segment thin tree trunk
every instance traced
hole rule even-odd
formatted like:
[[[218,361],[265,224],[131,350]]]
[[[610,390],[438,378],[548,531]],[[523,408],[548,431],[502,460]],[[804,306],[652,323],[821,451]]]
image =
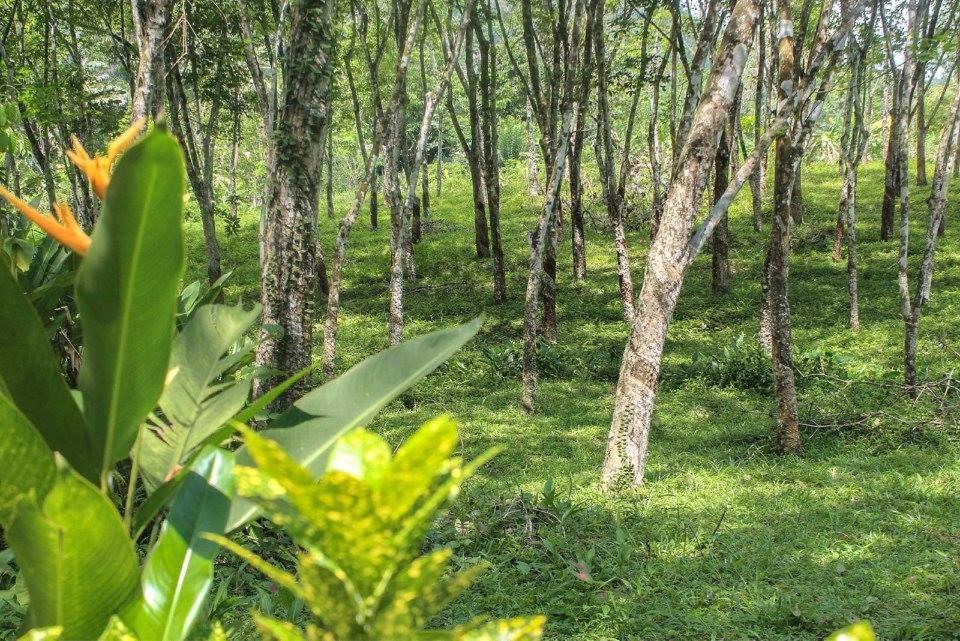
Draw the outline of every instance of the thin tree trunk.
[[[777,429],[778,447],[781,452],[795,454],[802,451],[799,429],[795,376],[793,366],[792,337],[788,287],[791,225],[793,221],[792,199],[796,175],[794,167],[798,165],[796,155],[801,152],[792,136],[788,134],[777,141],[774,182],[773,213],[767,266],[768,300],[771,328],[773,371],[777,411]],[[794,71],[795,55],[791,9],[788,2],[779,2],[778,7],[781,32],[778,36],[778,91],[780,100],[785,99],[796,80]]]
[[[498,83],[496,49],[494,42],[492,23],[492,8],[487,0],[485,10],[485,35],[483,26],[478,20],[475,28],[480,53],[481,71],[480,75],[481,121],[483,132],[484,185],[489,217],[492,255],[492,271],[495,303],[505,302],[507,296],[504,261],[500,230],[500,194],[497,99],[497,89]]]
[[[391,262],[389,320],[388,332],[391,345],[397,345],[402,339],[404,323],[403,312],[403,276],[402,257],[408,233],[407,220],[418,202],[417,191],[419,175],[425,165],[425,151],[433,116],[447,86],[462,45],[470,30],[471,16],[475,2],[469,0],[464,9],[461,25],[451,48],[450,57],[442,75],[438,78],[432,91],[426,95],[424,102],[424,111],[414,149],[402,212],[399,221],[395,223],[396,235],[393,245],[393,254]],[[402,126],[402,109],[398,109],[395,117],[396,121],[394,138]],[[422,18],[423,4],[420,4],[420,12],[413,17],[414,22]],[[390,140],[386,146],[390,149]]]
[[[951,163],[955,161],[954,148],[958,146],[958,135],[960,131],[960,92],[958,92],[942,133],[938,146],[930,196],[927,202],[929,214],[924,251],[918,275],[917,289],[911,302],[906,270],[907,237],[903,227],[909,223],[902,208],[901,229],[900,284],[902,310],[905,328],[904,337],[904,384],[909,395],[914,399],[918,395],[916,364],[917,337],[920,318],[923,308],[930,299],[938,238],[937,232],[945,214],[952,172]]]
[[[730,289],[731,272],[729,262],[729,240],[728,217],[724,214],[714,231],[712,238],[712,290],[714,294],[721,294],[728,293]],[[714,201],[718,200],[725,192],[729,184],[731,153],[731,141],[730,126],[724,128],[720,136],[714,167],[714,185],[713,189]],[[732,109],[731,114],[737,113]]]
[[[533,115],[530,101],[528,100],[526,104],[525,120],[528,152],[527,152],[528,194],[532,197],[538,197],[540,194],[538,157],[537,145],[533,133]]]
[[[916,182],[917,186],[928,186],[926,163],[926,141],[928,125],[926,117],[926,108],[925,104],[926,94],[926,84],[921,76],[917,83],[916,110],[916,118],[917,122],[916,133]]]
[[[766,99],[765,95],[766,73],[766,33],[764,17],[765,8],[761,6],[761,13],[758,23],[758,60],[754,107],[754,146],[759,142],[766,120]],[[765,188],[765,163],[757,163],[756,169],[751,176],[750,181],[754,231],[761,231],[763,224],[763,218],[762,201]]]
[[[327,217],[331,219],[335,217],[334,202],[333,159],[334,146],[333,145],[333,129],[332,126],[328,128],[328,136],[327,147],[325,155],[326,163],[326,201]]]

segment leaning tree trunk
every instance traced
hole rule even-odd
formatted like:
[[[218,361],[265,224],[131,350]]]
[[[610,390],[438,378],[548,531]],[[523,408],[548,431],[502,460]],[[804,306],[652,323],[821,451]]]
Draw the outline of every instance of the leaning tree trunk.
[[[634,487],[642,483],[647,455],[649,432],[667,329],[678,298],[685,271],[689,266],[688,243],[694,220],[692,215],[705,187],[710,167],[714,161],[720,133],[727,120],[753,39],[753,33],[759,12],[759,2],[755,0],[738,0],[725,31],[721,47],[714,61],[709,82],[693,118],[666,197],[660,228],[648,250],[643,285],[639,296],[636,314],[623,356],[602,475],[603,486],[609,489],[624,483]]]
[[[905,327],[904,342],[904,382],[908,393],[913,398],[917,397],[916,361],[917,337],[920,317],[923,308],[930,299],[935,256],[938,240],[938,232],[946,211],[947,197],[953,172],[950,164],[955,161],[954,148],[960,146],[957,139],[960,134],[960,92],[958,92],[941,136],[938,146],[930,196],[928,200],[929,215],[923,256],[918,277],[917,289],[911,302],[909,298],[909,287],[906,282],[906,252],[901,244],[901,302]],[[901,220],[901,240],[903,244],[903,226],[910,222]]]
[[[323,149],[330,120],[330,107],[334,60],[333,0],[299,0],[290,6],[291,26],[284,67],[283,100],[274,138],[274,172],[269,178],[269,190],[264,233],[261,240],[263,327],[277,326],[284,331],[280,336],[264,330],[257,351],[257,365],[289,374],[309,366],[312,360],[313,301],[317,280],[317,223],[318,191]],[[254,393],[259,396],[271,386],[271,379],[258,379]],[[279,404],[288,404],[297,392],[292,390],[279,400]]]
[[[139,62],[134,85],[134,93],[132,99],[132,120],[150,117],[155,118],[161,109],[160,90],[163,79],[163,42],[173,0],[131,0],[132,17],[139,56]]]

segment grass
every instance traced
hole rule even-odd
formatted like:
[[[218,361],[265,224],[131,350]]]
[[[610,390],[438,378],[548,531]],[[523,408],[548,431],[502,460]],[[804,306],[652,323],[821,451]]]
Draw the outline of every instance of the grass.
[[[463,565],[485,559],[492,567],[437,623],[461,622],[481,614],[504,616],[541,612],[549,616],[548,638],[590,641],[640,639],[818,639],[854,619],[869,618],[884,639],[959,639],[960,466],[956,409],[960,404],[951,374],[959,366],[960,257],[956,197],[948,212],[948,231],[939,252],[932,300],[920,325],[919,371],[924,380],[946,380],[912,404],[897,389],[903,343],[896,280],[896,244],[878,241],[882,166],[863,168],[860,193],[861,333],[848,330],[845,264],[831,261],[832,232],[839,182],[832,166],[810,166],[805,172],[806,221],[795,230],[791,293],[805,446],[804,457],[782,458],[773,452],[774,410],[766,361],[756,351],[760,271],[767,235],[751,230],[747,193],[732,209],[733,292],[722,297],[710,294],[710,256],[701,256],[688,275],[669,335],[650,448],[647,482],[639,491],[613,496],[599,494],[598,484],[619,361],[628,331],[621,320],[613,250],[595,187],[591,190],[587,281],[572,282],[567,226],[559,259],[559,341],[543,348],[537,413],[529,417],[518,408],[522,299],[526,276],[526,231],[534,224],[538,204],[527,196],[521,174],[508,171],[504,192],[503,227],[510,301],[493,306],[489,262],[474,259],[471,196],[465,177],[451,170],[416,252],[420,279],[407,285],[407,337],[487,314],[481,336],[369,426],[398,444],[429,416],[450,412],[461,424],[464,455],[473,456],[495,444],[506,450],[472,480],[451,513],[433,528],[431,544],[452,546]],[[386,346],[387,224],[372,232],[362,220],[353,231],[343,299],[339,365],[343,369]],[[229,297],[257,300],[257,212],[250,209],[237,234],[223,238],[224,268],[234,270]],[[918,255],[926,217],[926,188],[914,189],[913,257]],[[191,274],[201,278],[204,262],[199,222],[189,223]],[[629,234],[636,282],[640,281],[647,230],[639,226]],[[258,588],[244,603],[273,608],[271,592]],[[324,250],[330,255],[335,221],[321,220]],[[339,214],[349,205],[349,192],[337,195]]]

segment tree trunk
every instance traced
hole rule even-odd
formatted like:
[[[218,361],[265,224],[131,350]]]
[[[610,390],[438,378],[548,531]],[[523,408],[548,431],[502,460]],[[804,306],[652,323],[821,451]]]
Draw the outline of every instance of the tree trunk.
[[[160,99],[160,89],[162,85],[163,45],[172,0],[131,0],[132,18],[139,56],[139,60],[132,100],[132,120],[150,117],[155,119],[163,105]]]
[[[795,380],[792,355],[792,338],[788,288],[791,226],[793,219],[792,200],[796,175],[795,168],[800,165],[797,156],[801,151],[790,133],[778,140],[776,148],[772,226],[767,265],[768,299],[771,327],[773,373],[777,406],[777,428],[778,448],[783,453],[796,454],[802,451],[799,429]],[[793,35],[793,22],[789,3],[783,2],[778,5],[781,32],[778,36],[778,97],[782,100],[787,97],[795,83],[794,64],[795,47]]]
[[[953,167],[949,166],[954,160],[954,148],[958,148],[958,136],[960,132],[960,92],[958,92],[951,110],[948,116],[938,145],[930,196],[927,202],[929,214],[924,251],[917,280],[917,289],[911,302],[909,295],[909,286],[906,282],[905,253],[901,244],[901,302],[905,327],[904,338],[904,384],[910,397],[915,399],[918,393],[916,367],[917,335],[922,310],[929,300],[931,293],[935,254],[938,242],[938,230],[945,214]],[[901,221],[901,242],[904,242],[903,225],[910,221]]]
[[[497,88],[498,84],[496,48],[493,44],[492,11],[488,0],[485,9],[485,35],[483,26],[478,19],[475,28],[480,54],[480,102],[483,149],[484,173],[483,180],[489,217],[492,246],[492,268],[494,301],[498,303],[504,302],[507,297],[504,261],[500,230],[500,192],[497,103]]]
[[[926,140],[928,125],[926,118],[926,109],[925,102],[926,84],[921,76],[917,84],[916,109],[917,128],[916,129],[916,184],[919,186],[927,186],[928,184],[926,165]]]
[[[684,274],[692,259],[687,251],[694,220],[692,215],[706,185],[707,176],[715,158],[720,133],[727,120],[753,39],[754,28],[759,12],[758,0],[738,0],[725,31],[720,49],[714,60],[710,80],[693,118],[687,139],[675,168],[664,206],[664,212],[659,231],[648,249],[644,280],[622,362],[602,475],[603,486],[608,489],[624,484],[635,487],[643,481],[650,427],[667,328],[676,304]]]
[[[634,93],[628,120],[619,174],[616,169],[614,155],[609,97],[607,64],[602,19],[594,20],[594,32],[593,39],[597,69],[598,133],[596,137],[596,156],[600,168],[601,184],[608,215],[613,229],[619,288],[625,322],[632,323],[634,312],[633,284],[623,219],[623,210],[626,175],[630,160],[630,152],[636,113],[640,97],[639,90]],[[604,2],[601,0],[597,9],[597,16],[604,16]],[[654,80],[654,88],[659,82],[659,77]]]
[[[479,100],[479,84],[476,67],[473,31],[467,33],[465,62],[467,81],[467,93],[471,135],[471,141],[467,160],[470,167],[471,180],[474,199],[475,239],[476,257],[487,258],[491,257],[490,246],[490,237],[487,219],[487,209],[486,196],[483,181],[483,129],[480,115]]]
[[[900,129],[908,107],[902,104],[906,81],[902,72],[895,72],[894,88],[892,93],[887,151],[885,158],[885,172],[884,191],[881,216],[881,239],[885,241],[890,240],[893,236],[894,221],[897,197],[902,180],[899,163],[900,149],[904,137]]]
[[[766,99],[765,95],[766,73],[766,32],[763,14],[765,9],[761,6],[761,13],[758,23],[758,62],[754,106],[754,145],[758,145],[766,120]],[[762,201],[765,188],[765,163],[759,162],[756,167],[750,179],[754,231],[761,231],[763,224],[763,218]]]
[[[333,129],[331,125],[328,128],[328,136],[327,147],[325,155],[326,163],[326,201],[327,217],[331,219],[335,217],[334,204],[333,160],[334,147],[333,144]]]
[[[714,294],[724,294],[729,292],[730,288],[731,272],[729,262],[729,240],[728,217],[724,214],[714,231],[712,239],[712,290]],[[731,152],[731,142],[730,127],[725,127],[721,133],[714,165],[714,185],[713,189],[714,201],[718,200],[726,190],[729,184]]]
[[[290,6],[291,25],[284,68],[283,98],[280,115],[276,122],[274,172],[269,178],[269,194],[264,232],[261,239],[263,327],[279,326],[283,331],[281,337],[264,330],[257,351],[257,365],[291,374],[308,366],[312,359],[313,302],[317,277],[317,224],[318,191],[322,154],[330,121],[330,103],[334,61],[333,0],[299,0]],[[261,378],[255,382],[254,395],[261,395],[272,385],[271,379]],[[292,389],[278,400],[278,406],[288,405],[300,390]]]
[[[538,154],[537,145],[533,133],[533,116],[532,109],[529,99],[526,103],[526,127],[527,145],[528,149],[527,153],[528,193],[530,197],[538,197],[540,194],[539,177]]]

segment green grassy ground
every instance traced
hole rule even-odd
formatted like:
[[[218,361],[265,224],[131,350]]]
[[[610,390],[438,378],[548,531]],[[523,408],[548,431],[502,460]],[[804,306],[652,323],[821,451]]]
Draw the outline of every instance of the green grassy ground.
[[[490,571],[437,622],[460,622],[481,613],[499,616],[544,612],[549,616],[548,638],[596,641],[618,639],[816,639],[855,618],[870,618],[884,639],[960,639],[960,523],[957,394],[951,380],[929,388],[915,405],[897,390],[902,344],[896,281],[896,244],[878,241],[882,167],[865,166],[861,183],[861,333],[848,331],[845,264],[830,260],[838,181],[831,166],[805,171],[806,222],[795,230],[791,292],[806,452],[802,458],[781,458],[772,451],[774,422],[767,364],[756,352],[758,278],[767,235],[751,229],[748,198],[741,198],[732,214],[734,284],[732,293],[719,297],[710,294],[709,256],[701,257],[689,274],[670,331],[652,438],[646,486],[637,492],[606,498],[597,489],[617,370],[627,331],[620,316],[612,242],[602,228],[602,207],[594,199],[588,241],[588,280],[577,285],[570,277],[569,236],[565,234],[560,259],[559,342],[544,349],[538,411],[530,417],[517,407],[522,301],[526,272],[525,234],[538,213],[519,176],[506,182],[503,221],[510,302],[493,306],[489,262],[474,260],[469,187],[462,178],[449,176],[416,252],[421,279],[407,286],[408,337],[487,313],[487,321],[478,339],[370,425],[397,443],[430,416],[449,411],[461,423],[464,453],[470,457],[495,444],[506,449],[471,482],[455,508],[431,533],[431,543],[453,545],[461,563],[491,562]],[[361,222],[353,232],[344,293],[340,363],[343,368],[386,346],[387,227],[372,232]],[[946,238],[939,252],[933,299],[921,324],[919,364],[924,380],[941,380],[959,366],[960,261],[957,205],[952,203]],[[256,211],[249,211],[238,234],[224,238],[224,268],[234,269],[230,296],[257,298]],[[191,272],[199,278],[204,264],[198,222],[190,222]],[[635,277],[639,283],[647,229],[636,229],[630,236]],[[915,255],[923,236],[925,188],[915,191]],[[336,224],[324,219],[322,233],[328,253]],[[346,208],[350,194],[342,193],[337,205]]]

